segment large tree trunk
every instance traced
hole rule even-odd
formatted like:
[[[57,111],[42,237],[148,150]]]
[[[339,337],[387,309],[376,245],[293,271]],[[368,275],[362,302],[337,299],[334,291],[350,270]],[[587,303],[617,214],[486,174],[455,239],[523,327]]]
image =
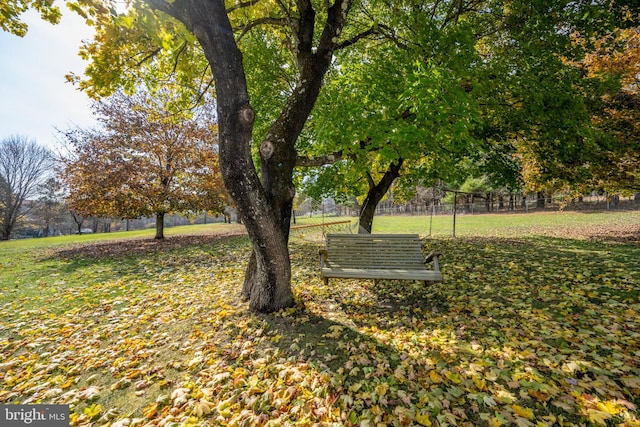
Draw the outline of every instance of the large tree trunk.
[[[4,216],[0,225],[0,240],[9,240],[14,227],[17,221],[19,212],[21,208],[21,204],[14,203],[13,199],[10,195],[5,201],[6,204],[4,212]]]
[[[403,159],[401,158],[395,163],[391,163],[382,178],[377,184],[369,173],[367,176],[369,184],[369,189],[366,197],[361,209],[359,219],[359,233],[362,234],[371,233],[374,215],[378,204],[386,194],[396,178],[400,176],[399,172],[403,163]]]
[[[1,218],[0,227],[0,240],[9,240],[11,232],[11,223],[9,210],[6,208],[7,209],[3,212],[3,217]]]
[[[291,273],[286,240],[277,217],[266,192],[262,186],[252,161],[250,145],[254,119],[254,113],[249,102],[241,54],[238,48],[222,1],[195,0],[184,4],[179,8],[172,6],[164,10],[183,21],[198,39],[211,66],[216,86],[219,133],[219,153],[221,172],[225,185],[246,228],[255,249],[251,264],[256,265],[251,280],[253,284],[249,297],[251,310],[267,312],[293,305],[293,299],[290,286]]]
[[[295,189],[292,178],[297,156],[295,143],[312,109],[322,86],[323,78],[331,62],[337,39],[347,16],[352,0],[337,0],[329,11],[326,24],[320,39],[314,47],[315,12],[310,1],[299,1],[297,24],[292,26],[297,43],[296,60],[300,74],[298,86],[294,90],[280,116],[272,126],[260,149],[262,182],[254,168],[250,147],[254,118],[248,95],[241,53],[236,43],[223,1],[201,0],[177,1],[170,3],[158,0],[148,0],[151,5],[179,19],[197,38],[211,67],[216,89],[219,134],[219,159],[223,180],[253,243],[253,253],[249,262],[243,288],[243,295],[249,299],[251,310],[269,312],[293,305],[291,288],[291,269],[288,250],[289,225]]]
[[[165,214],[163,213],[156,213],[156,230],[155,239],[160,240],[164,239],[164,220]]]

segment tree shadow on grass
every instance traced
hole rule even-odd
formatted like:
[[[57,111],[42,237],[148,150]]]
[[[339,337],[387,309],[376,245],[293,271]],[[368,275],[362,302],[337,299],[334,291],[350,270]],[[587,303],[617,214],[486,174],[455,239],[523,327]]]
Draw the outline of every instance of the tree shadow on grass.
[[[535,309],[554,311],[558,305],[570,311],[585,311],[589,305],[609,303],[632,304],[640,300],[640,266],[636,263],[640,256],[640,246],[625,241],[568,239],[553,237],[529,237],[525,238],[468,238],[444,239],[438,242],[438,248],[444,253],[441,262],[445,282],[425,285],[404,281],[380,281],[374,286],[363,285],[363,289],[372,291],[374,300],[373,306],[393,312],[403,312],[408,315],[414,311],[441,312],[452,311],[477,315],[489,311],[510,315],[516,310]],[[468,321],[473,324],[471,316]]]
[[[595,402],[610,402],[610,412],[602,416],[611,421],[638,416],[639,386],[632,378],[640,377],[640,364],[635,356],[640,349],[640,326],[637,321],[640,292],[640,247],[626,239],[570,239],[558,237],[529,237],[525,238],[471,238],[443,239],[435,242],[444,255],[442,259],[443,282],[425,285],[404,281],[380,281],[374,286],[370,280],[331,280],[323,295],[324,306],[338,306],[344,315],[342,323],[385,346],[382,352],[394,360],[412,360],[415,383],[406,389],[419,395],[441,389],[445,393],[438,397],[447,402],[464,402],[458,410],[460,424],[470,419],[483,424],[474,415],[481,413],[498,414],[513,421],[553,415],[583,423],[599,409]],[[393,376],[402,362],[388,365],[387,377]],[[431,413],[446,414],[446,410],[431,409]],[[531,413],[513,407],[531,408]],[[456,396],[462,389],[464,397]]]
[[[116,278],[132,273],[139,273],[141,269],[149,270],[149,276],[163,270],[196,264],[219,265],[234,261],[237,257],[236,251],[244,250],[247,246],[248,240],[243,234],[233,233],[206,235],[171,236],[162,240],[150,239],[134,239],[84,244],[48,251],[42,259],[46,261],[51,260],[61,261],[59,269],[62,274],[71,274],[77,271],[81,273],[85,269],[93,267],[105,274],[98,274],[97,279]]]
[[[160,240],[148,238],[140,239],[130,239],[114,241],[90,243],[73,246],[69,248],[66,247],[55,250],[51,256],[69,260],[84,259],[89,258],[95,260],[128,258],[133,256],[137,257],[143,255],[168,253],[188,248],[205,248],[220,243],[221,240],[238,237],[243,235],[243,233],[235,232],[219,233],[208,235],[183,235],[171,236]]]
[[[106,406],[137,398],[136,416],[159,400],[156,416],[176,409],[189,416],[206,397],[216,409],[203,418],[215,424],[229,423],[234,416],[244,420],[345,425],[374,424],[411,425],[432,423],[475,426],[502,423],[546,422],[561,415],[566,423],[588,424],[590,410],[603,412],[598,404],[608,405],[616,417],[638,417],[637,409],[630,409],[640,393],[633,379],[640,376],[640,369],[634,356],[638,351],[638,324],[631,312],[637,312],[637,271],[627,263],[637,255],[636,248],[556,238],[499,239],[495,238],[435,240],[443,254],[444,282],[428,285],[391,281],[331,280],[325,287],[319,277],[315,244],[291,246],[298,307],[268,315],[247,313],[247,305],[238,300],[246,241],[241,251],[229,250],[231,240],[182,246],[180,250],[115,256],[98,259],[97,263],[130,263],[128,267],[180,255],[158,270],[149,270],[149,285],[138,286],[139,294],[128,298],[129,306],[94,309],[87,303],[78,314],[67,345],[74,347],[75,366],[91,368],[76,384],[85,388],[91,373],[104,376],[105,397],[95,401]],[[138,397],[134,386],[124,390],[114,387],[117,379],[137,374],[148,377],[163,374],[165,386]],[[191,400],[178,404],[173,391],[187,389]],[[147,277],[138,272],[126,279],[125,287]],[[205,252],[220,249],[220,264]],[[125,360],[139,363],[126,369]]]

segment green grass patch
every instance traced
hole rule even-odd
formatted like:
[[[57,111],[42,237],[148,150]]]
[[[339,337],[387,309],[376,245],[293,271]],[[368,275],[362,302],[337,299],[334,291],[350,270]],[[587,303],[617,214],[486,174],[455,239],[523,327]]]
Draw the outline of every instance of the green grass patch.
[[[430,285],[399,281],[333,280],[325,287],[318,275],[317,242],[297,237],[290,242],[296,307],[270,315],[251,314],[238,296],[250,247],[246,236],[220,236],[240,230],[234,225],[174,229],[163,243],[154,241],[151,234],[93,235],[0,243],[0,403],[60,403],[72,405],[72,425],[388,425],[536,426],[541,425],[638,425],[640,417],[640,265],[640,215],[636,213],[608,214],[562,214],[492,215],[459,218],[459,238],[448,238],[445,230],[425,240],[425,252],[435,248],[443,252],[442,265],[445,281]],[[374,224],[374,232],[409,232],[428,236],[429,217],[379,217]]]

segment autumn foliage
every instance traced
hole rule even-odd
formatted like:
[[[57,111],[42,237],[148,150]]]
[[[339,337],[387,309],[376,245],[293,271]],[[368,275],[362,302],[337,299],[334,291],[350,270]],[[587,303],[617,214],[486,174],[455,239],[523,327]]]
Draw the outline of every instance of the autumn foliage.
[[[32,249],[28,253],[0,245],[0,263],[22,274],[0,276],[0,404],[41,402],[71,405],[71,426],[409,426],[634,427],[640,424],[640,350],[639,213],[575,215],[575,224],[560,225],[569,214],[556,214],[552,225],[525,226],[502,215],[500,229],[458,237],[426,240],[425,251],[434,246],[443,251],[444,282],[427,286],[404,281],[339,280],[326,287],[318,274],[317,245],[295,239],[291,250],[297,306],[268,315],[250,313],[237,293],[250,247],[247,237],[221,237],[213,235],[171,236],[164,240],[142,239]]]
[[[74,129],[64,134],[70,146],[70,154],[64,158],[61,174],[68,187],[67,201],[72,211],[85,216],[111,216],[129,218],[155,215],[160,228],[164,214],[175,213],[191,214],[204,211],[221,212],[225,206],[224,191],[218,165],[216,128],[211,110],[204,108],[194,114],[171,111],[171,105],[161,92],[152,96],[147,92],[140,92],[132,97],[120,92],[105,101],[96,103],[94,109],[104,127],[97,129]],[[159,228],[156,238],[162,238],[162,232]]]
[[[640,26],[616,30],[611,37],[596,43],[596,50],[585,59],[584,66],[589,75],[594,76],[605,74],[612,74],[620,78],[621,86],[617,92],[605,98],[602,111],[594,117],[594,123],[599,127],[607,130],[615,140],[601,154],[603,160],[594,174],[600,185],[609,191],[622,190],[640,191],[640,173],[637,168],[640,163]],[[606,49],[607,44],[615,46],[617,49]]]

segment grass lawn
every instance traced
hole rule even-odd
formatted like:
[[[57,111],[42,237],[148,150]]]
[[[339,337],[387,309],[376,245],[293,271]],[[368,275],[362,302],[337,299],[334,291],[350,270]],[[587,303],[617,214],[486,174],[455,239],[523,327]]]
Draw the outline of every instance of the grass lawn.
[[[326,288],[318,276],[317,243],[302,231],[290,243],[296,307],[270,315],[251,314],[238,296],[250,247],[239,226],[224,224],[168,229],[165,242],[153,241],[153,231],[105,234],[0,242],[0,403],[71,404],[71,425],[154,426],[256,425],[466,426],[640,426],[640,212],[621,213],[498,215],[458,216],[456,238],[451,238],[451,217],[388,217],[374,221],[374,232],[410,232],[432,237],[425,239],[425,252],[435,248],[444,253],[441,264],[445,281],[427,286],[399,281],[331,280]]]

